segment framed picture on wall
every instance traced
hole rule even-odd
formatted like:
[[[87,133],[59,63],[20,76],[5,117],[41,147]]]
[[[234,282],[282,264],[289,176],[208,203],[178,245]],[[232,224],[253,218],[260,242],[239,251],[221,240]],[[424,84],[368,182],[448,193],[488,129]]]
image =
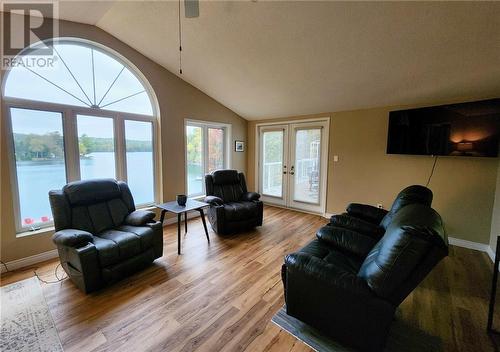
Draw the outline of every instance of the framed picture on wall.
[[[235,141],[235,151],[238,152],[244,152],[244,147],[245,149],[244,142],[245,141]]]

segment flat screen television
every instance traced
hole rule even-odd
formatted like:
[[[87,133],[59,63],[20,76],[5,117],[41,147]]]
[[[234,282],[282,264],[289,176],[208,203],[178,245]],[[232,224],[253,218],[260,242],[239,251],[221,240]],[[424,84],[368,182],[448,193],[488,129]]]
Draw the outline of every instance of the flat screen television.
[[[500,128],[500,99],[495,99],[473,102],[421,108],[415,109],[395,111],[390,112],[387,150],[387,154],[398,154],[450,156],[497,157],[499,150]]]

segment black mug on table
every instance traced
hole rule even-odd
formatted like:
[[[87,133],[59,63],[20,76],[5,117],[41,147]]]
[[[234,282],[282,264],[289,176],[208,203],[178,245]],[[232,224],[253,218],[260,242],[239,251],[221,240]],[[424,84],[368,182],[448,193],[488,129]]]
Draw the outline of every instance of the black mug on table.
[[[187,201],[187,196],[182,194],[183,195],[178,195],[176,196],[176,200],[179,206],[185,206]]]

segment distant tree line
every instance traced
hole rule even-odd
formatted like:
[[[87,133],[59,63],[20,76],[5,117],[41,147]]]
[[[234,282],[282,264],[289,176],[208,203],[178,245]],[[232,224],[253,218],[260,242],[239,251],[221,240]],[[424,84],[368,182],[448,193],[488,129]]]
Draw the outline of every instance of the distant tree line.
[[[62,159],[64,156],[64,143],[63,136],[58,132],[52,132],[44,134],[24,134],[14,133],[14,138],[16,161],[22,161],[56,159]],[[114,152],[114,140],[111,138],[99,138],[93,137],[83,134],[79,139],[79,151],[81,156],[85,156],[97,152]],[[130,140],[126,140],[127,152],[148,152],[152,151],[152,144],[150,141]]]

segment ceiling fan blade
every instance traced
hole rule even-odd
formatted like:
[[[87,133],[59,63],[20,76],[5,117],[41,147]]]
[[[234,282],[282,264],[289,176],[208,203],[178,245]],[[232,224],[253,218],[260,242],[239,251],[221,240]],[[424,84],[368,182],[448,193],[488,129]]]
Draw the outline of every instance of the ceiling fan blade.
[[[199,0],[184,0],[185,10],[185,17],[188,18],[194,18],[199,17]]]

